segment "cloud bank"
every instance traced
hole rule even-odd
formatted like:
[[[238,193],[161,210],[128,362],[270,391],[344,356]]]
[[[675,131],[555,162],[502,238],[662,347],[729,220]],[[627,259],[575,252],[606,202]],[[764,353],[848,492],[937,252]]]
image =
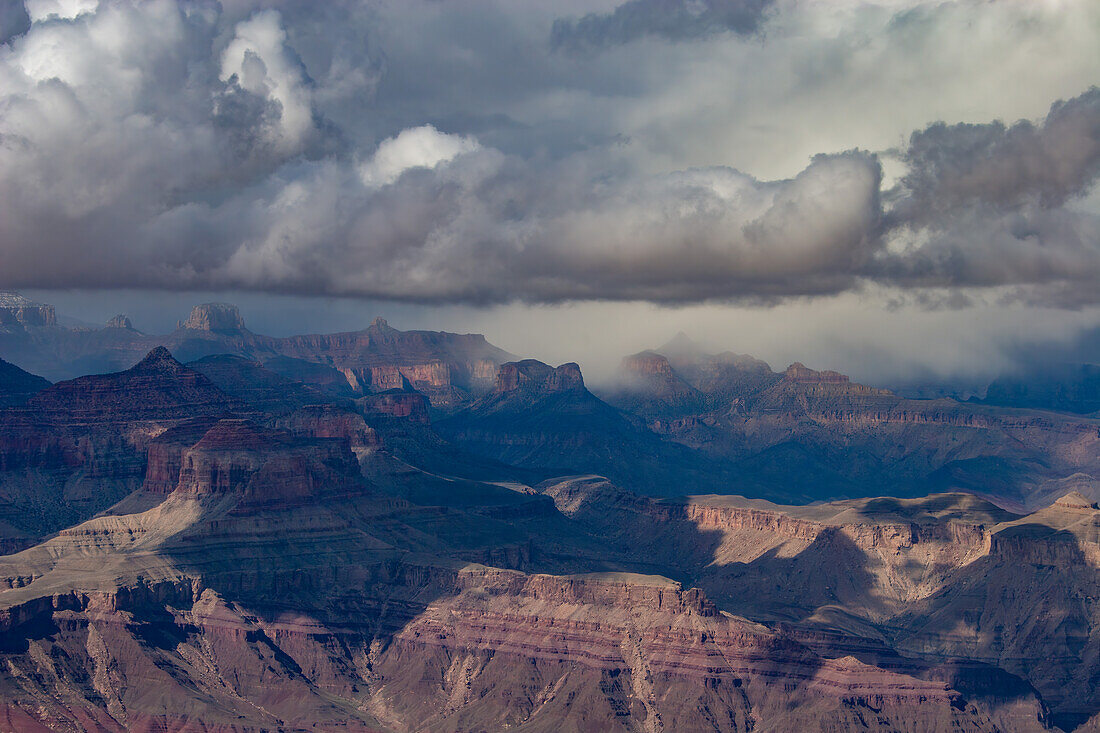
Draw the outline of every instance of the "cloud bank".
[[[777,33],[799,13],[831,14],[807,4],[738,0],[690,3],[631,0],[605,12],[571,14],[572,21],[477,2],[455,17],[433,4],[410,3],[396,19],[359,3],[106,1],[38,0],[0,12],[0,109],[0,287],[81,288],[237,289],[286,294],[355,296],[427,303],[562,302],[576,300],[639,300],[679,304],[712,301],[765,302],[888,287],[902,293],[938,288],[961,294],[992,288],[1011,297],[1067,307],[1100,302],[1100,224],[1095,189],[1100,167],[1100,91],[1093,88],[1054,104],[1042,120],[923,125],[894,150],[824,150],[787,177],[759,178],[727,164],[659,166],[665,133],[623,123],[620,112],[684,87],[657,65],[620,66],[651,54],[683,64],[682,47],[719,55],[752,43],[763,54],[772,39],[747,38],[777,22]],[[883,31],[907,37],[938,20],[925,7],[876,9]],[[606,51],[595,60],[560,52],[578,45]],[[798,68],[798,49],[776,50]],[[565,118],[557,110],[563,105],[586,113]],[[902,167],[892,180],[884,175],[884,163]],[[642,56],[626,53],[636,44],[648,44]]]

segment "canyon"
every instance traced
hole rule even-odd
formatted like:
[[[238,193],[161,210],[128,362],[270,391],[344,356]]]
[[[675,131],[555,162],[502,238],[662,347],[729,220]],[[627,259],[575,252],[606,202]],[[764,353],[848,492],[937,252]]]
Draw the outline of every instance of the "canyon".
[[[358,333],[273,339],[249,333],[232,306],[200,306],[181,326],[177,352],[117,320],[119,355],[150,345],[123,368],[52,383],[12,364],[0,365],[0,729],[23,731],[695,731],[1084,731],[1100,729],[1100,516],[1096,481],[1100,424],[1079,414],[904,397],[797,363],[780,373],[744,354],[694,354],[683,341],[623,359],[624,378],[613,388],[590,389],[578,365],[515,359],[476,336],[398,331],[379,321]]]

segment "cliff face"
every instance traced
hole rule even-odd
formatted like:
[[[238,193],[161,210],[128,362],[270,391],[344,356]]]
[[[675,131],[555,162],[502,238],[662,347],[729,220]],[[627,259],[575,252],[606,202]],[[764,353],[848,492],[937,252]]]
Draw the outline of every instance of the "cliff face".
[[[551,574],[480,565],[458,559],[478,542],[469,530],[433,540],[422,535],[425,509],[364,491],[339,494],[294,494],[294,505],[253,500],[257,464],[295,444],[292,437],[267,434],[243,423],[217,423],[186,454],[196,460],[180,470],[178,487],[159,506],[140,513],[94,519],[18,556],[0,559],[0,632],[27,643],[0,648],[0,697],[5,718],[27,728],[120,731],[144,727],[177,728],[187,724],[206,730],[320,729],[397,731],[523,728],[565,730],[808,730],[1039,731],[1046,711],[1026,686],[1009,676],[995,695],[981,689],[990,672],[895,656],[877,663],[882,648],[808,632],[779,630],[720,612],[707,593],[659,576],[622,572]],[[267,486],[298,485],[310,471],[304,463],[282,466]],[[450,523],[491,521],[452,513]]]
[[[361,398],[358,402],[365,412],[403,419],[408,419],[414,422],[426,425],[430,423],[429,404],[426,398],[419,392],[410,390],[404,391],[395,390],[371,395]]]
[[[127,436],[141,488],[103,515],[64,528],[43,543],[0,561],[0,668],[0,720],[28,729],[339,730],[824,730],[1026,731],[1100,712],[1093,647],[1097,624],[1088,602],[1100,577],[1099,511],[1086,496],[1069,494],[1041,512],[1020,518],[974,496],[955,494],[915,499],[862,499],[799,507],[726,496],[648,499],[591,476],[531,485],[484,483],[450,473],[470,459],[432,436],[424,397],[412,391],[297,406],[293,389],[242,358],[209,360],[209,377],[156,352],[132,371],[86,382],[86,395],[65,386],[70,414],[48,393],[37,404],[93,455],[113,455],[112,481],[119,482],[119,452],[103,453],[105,435]],[[654,437],[590,394],[576,367],[523,362],[501,368],[494,390],[457,417],[460,441],[537,456],[620,457],[611,467],[651,474],[680,470]],[[16,410],[29,423],[11,423],[9,456],[47,456],[53,443],[34,443],[36,413]],[[150,403],[138,406],[108,395],[113,384]],[[171,401],[206,395],[191,414]],[[393,452],[412,443],[438,458],[432,465],[416,452]],[[219,414],[230,403],[249,417]]]
[[[378,392],[410,386],[427,395],[435,407],[453,409],[468,401],[471,395],[483,394],[490,388],[499,365],[511,356],[490,344],[481,335],[418,331],[400,331],[389,326],[385,320],[378,318],[364,331],[322,335],[299,336],[273,340],[270,348],[285,356],[329,363],[341,370],[355,389],[361,393]]]
[[[225,354],[205,357],[185,365],[204,376],[220,391],[234,400],[236,411],[271,414],[283,414],[304,406],[329,401],[331,397],[311,386],[273,372],[257,362],[238,356]]]
[[[233,333],[245,330],[245,325],[237,307],[233,305],[224,303],[208,303],[194,307],[186,320],[179,322],[178,327],[182,329]]]
[[[166,348],[157,347],[131,368],[119,373],[84,377],[56,384],[38,394],[27,403],[27,408],[67,422],[80,422],[102,426],[107,424],[140,420],[173,420],[220,411],[229,411],[238,406],[202,374],[179,363]]]
[[[948,400],[906,400],[889,391],[855,383],[843,374],[812,369],[795,362],[780,376],[764,370],[755,372],[762,380],[737,382],[743,389],[731,390],[732,383],[693,381],[705,389],[700,406],[685,407],[650,385],[640,398],[609,397],[614,404],[644,419],[652,431],[710,455],[734,462],[745,492],[794,501],[877,494],[918,495],[932,491],[962,490],[986,493],[1021,507],[1037,507],[1063,493],[1067,482],[1095,498],[1100,498],[1100,421],[1064,415],[990,408]],[[713,366],[720,357],[679,357],[686,370],[707,360]],[[676,375],[682,374],[675,359],[667,360]]]
[[[1089,601],[1100,581],[1099,509],[1083,495],[1071,493],[1027,517],[1013,515],[970,495],[944,495],[915,499],[862,499],[808,507],[781,506],[737,497],[698,496],[676,501],[641,498],[593,477],[549,483],[541,487],[562,511],[606,539],[607,552],[629,552],[650,562],[651,571],[687,575],[723,610],[782,627],[813,648],[859,651],[860,659],[885,662],[896,650],[909,658],[932,660],[968,659],[991,664],[1034,685],[1051,708],[1054,721],[1068,731],[1076,728],[1100,712],[1100,698],[1089,676],[1100,670],[1090,651],[1100,644],[1100,615]]]
[[[280,504],[293,505],[331,495],[338,496],[363,489],[358,464],[346,440],[338,438],[303,438],[279,431],[263,429],[243,419],[220,420],[193,446],[181,452],[178,484],[173,490],[176,494],[199,496],[236,495],[239,507],[261,504]]]
[[[712,465],[708,458],[679,445],[665,442],[586,390],[578,365],[570,363],[554,367],[531,359],[502,365],[492,392],[454,415],[435,423],[440,433],[464,450],[498,461],[529,469],[542,477],[565,474],[598,471],[643,490],[658,493],[674,493],[686,482],[698,479],[702,485],[714,488],[725,478],[722,466]]]
[[[49,327],[58,325],[54,306],[34,302],[16,293],[0,291],[0,327],[16,328],[29,327]]]
[[[91,376],[63,382],[39,391],[19,407],[0,410],[0,496],[3,500],[0,518],[32,538],[68,526],[114,503],[142,485],[146,450],[151,440],[164,430],[192,419],[227,414],[240,405],[215,387],[205,376],[178,363],[164,348],[158,348],[129,370],[114,374]]]
[[[681,415],[702,412],[705,408],[705,395],[695,389],[680,377],[665,356],[652,352],[640,352],[623,359],[614,385],[600,391],[601,396],[616,407],[643,416],[649,420],[674,418]]]
[[[584,389],[584,383],[578,364],[568,363],[555,368],[533,359],[516,362],[510,362],[501,366],[495,379],[494,394],[499,395],[515,392],[527,392],[540,395]]]

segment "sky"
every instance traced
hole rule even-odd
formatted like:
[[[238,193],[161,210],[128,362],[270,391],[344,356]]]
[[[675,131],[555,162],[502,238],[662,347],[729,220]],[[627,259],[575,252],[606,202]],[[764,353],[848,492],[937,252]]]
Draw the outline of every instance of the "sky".
[[[194,301],[236,301],[254,330],[271,333],[356,329],[381,314],[397,327],[481,332],[511,352],[557,362],[576,360],[594,375],[609,375],[622,354],[657,345],[682,330],[713,349],[755,354],[780,368],[795,360],[877,382],[985,379],[1043,353],[1070,354],[1100,326],[1100,4],[1093,0],[567,0],[551,3],[492,0],[382,0],[374,2],[0,0],[0,288],[17,289],[92,322],[126,311],[143,330],[167,331]]]

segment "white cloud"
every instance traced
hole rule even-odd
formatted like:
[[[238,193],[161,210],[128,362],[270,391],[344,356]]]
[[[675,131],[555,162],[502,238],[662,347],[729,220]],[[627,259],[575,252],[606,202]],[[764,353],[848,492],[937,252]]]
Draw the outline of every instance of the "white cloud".
[[[62,19],[72,19],[83,13],[95,12],[99,4],[99,0],[25,0],[25,5],[28,14],[33,22],[44,20],[52,16]]]
[[[404,130],[397,135],[382,142],[369,160],[360,167],[360,174],[365,185],[373,187],[392,183],[405,171],[416,168],[431,169],[450,161],[459,155],[475,151],[481,146],[471,137],[441,133],[432,124]]]
[[[300,150],[313,130],[313,115],[308,84],[301,65],[287,47],[287,34],[282,26],[280,12],[270,9],[257,12],[248,19],[236,25],[235,36],[225,49],[221,59],[221,80],[227,82],[235,75],[242,89],[258,96],[272,100],[279,105],[278,124],[267,132],[283,153]]]

